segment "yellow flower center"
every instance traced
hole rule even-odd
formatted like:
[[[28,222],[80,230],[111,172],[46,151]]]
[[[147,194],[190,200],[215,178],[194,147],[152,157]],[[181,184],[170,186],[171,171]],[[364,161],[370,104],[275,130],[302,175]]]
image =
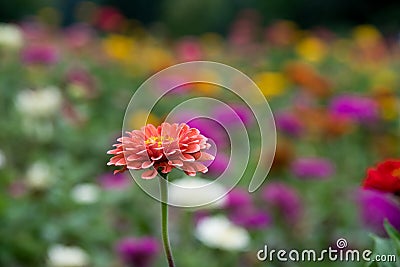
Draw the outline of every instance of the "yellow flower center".
[[[392,176],[396,177],[400,179],[400,168],[397,168],[399,169],[395,169],[392,173]]]
[[[169,137],[160,136],[162,137],[156,136],[152,136],[146,140],[145,143],[146,145],[150,145],[157,144],[159,148],[165,141],[170,142],[174,141],[174,138],[167,136]]]

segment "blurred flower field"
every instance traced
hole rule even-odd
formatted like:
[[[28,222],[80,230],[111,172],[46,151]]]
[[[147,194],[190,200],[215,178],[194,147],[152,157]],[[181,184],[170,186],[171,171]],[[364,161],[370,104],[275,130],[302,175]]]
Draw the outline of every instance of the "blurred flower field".
[[[171,240],[177,266],[260,266],[304,266],[300,263],[259,262],[255,254],[266,245],[276,248],[327,248],[341,238],[346,238],[351,248],[374,249],[369,231],[384,236],[383,219],[387,218],[395,228],[400,229],[400,211],[399,190],[390,197],[380,193],[366,198],[360,190],[368,168],[388,159],[400,158],[400,107],[399,98],[400,44],[398,40],[386,38],[373,25],[361,25],[345,33],[337,33],[321,28],[305,31],[288,21],[279,21],[264,28],[246,12],[234,22],[227,38],[214,33],[171,39],[159,29],[147,30],[105,9],[103,18],[95,23],[80,23],[62,30],[39,20],[0,25],[0,108],[2,115],[0,122],[0,222],[0,266],[50,266],[57,267],[90,266],[133,266],[138,267],[165,266],[161,246],[159,226],[159,205],[136,185],[127,172],[113,176],[113,169],[106,166],[109,157],[106,152],[120,135],[126,106],[136,89],[151,75],[174,64],[194,60],[207,60],[219,62],[235,67],[253,79],[267,99],[274,115],[278,135],[275,159],[267,179],[259,190],[252,194],[247,193],[248,176],[224,198],[208,207],[196,210],[171,208],[170,215]],[[249,108],[222,89],[200,83],[176,89],[148,117],[148,123],[160,124],[171,109],[185,99],[196,96],[210,96],[229,103],[249,130],[257,128]],[[219,149],[216,159],[209,167],[209,174],[201,175],[197,183],[216,177],[224,170],[229,160],[229,139],[221,128],[206,119],[190,123],[214,141]],[[324,266],[365,266],[362,262],[323,262]],[[227,123],[237,123],[216,109],[214,115]],[[181,184],[193,183],[193,178],[180,175],[174,178]],[[135,129],[142,127],[133,119],[128,127]],[[190,203],[192,196],[174,196]],[[318,262],[309,262],[306,266],[321,266]],[[138,119],[148,115],[140,112],[135,115]],[[183,119],[191,114],[181,114]]]

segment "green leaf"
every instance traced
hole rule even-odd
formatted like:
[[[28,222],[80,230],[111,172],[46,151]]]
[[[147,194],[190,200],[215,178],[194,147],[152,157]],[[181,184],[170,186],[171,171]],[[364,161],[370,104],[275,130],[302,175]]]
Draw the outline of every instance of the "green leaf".
[[[374,241],[374,250],[372,256],[371,254],[371,259],[373,259],[378,255],[386,255],[384,256],[393,255],[398,255],[391,239],[378,237],[378,236],[371,234],[371,236]],[[378,262],[372,261],[368,263],[365,265],[368,267],[399,267],[399,264],[395,262]]]
[[[384,225],[385,229],[389,236],[396,248],[397,254],[398,255],[400,255],[400,233],[391,225],[390,224],[387,220],[385,220]]]

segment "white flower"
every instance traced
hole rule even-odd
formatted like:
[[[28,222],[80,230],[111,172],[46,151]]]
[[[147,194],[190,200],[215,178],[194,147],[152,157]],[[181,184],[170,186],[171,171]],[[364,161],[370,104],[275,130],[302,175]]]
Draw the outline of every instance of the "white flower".
[[[83,267],[88,265],[89,261],[89,256],[85,251],[78,247],[59,245],[53,245],[48,251],[48,267]]]
[[[16,103],[16,107],[18,111],[24,115],[31,117],[47,117],[51,116],[60,109],[62,98],[60,91],[58,88],[50,86],[39,90],[25,90],[20,92],[17,96]]]
[[[21,47],[23,43],[23,36],[21,31],[20,28],[14,25],[10,24],[6,24],[2,23],[1,25],[0,23],[0,47],[4,47],[9,48],[16,49]]]
[[[226,197],[221,197],[228,193],[224,186],[214,181],[212,181],[195,177],[186,176],[183,178],[171,182],[175,185],[170,185],[168,193],[169,197],[169,203],[176,206],[191,207],[196,207],[203,206],[206,204],[210,204],[204,207],[211,208],[215,208],[222,207],[226,201]],[[204,187],[211,183],[213,183],[206,187]]]
[[[43,162],[36,162],[30,166],[27,172],[26,177],[26,181],[28,186],[33,189],[37,189],[40,190],[48,188],[52,183],[54,179],[54,175],[52,171],[51,170],[49,165]]]
[[[0,150],[0,169],[4,167],[6,162],[6,158],[3,152],[3,151]]]
[[[235,225],[225,217],[220,215],[221,216],[208,217],[201,220],[198,224],[196,228],[195,233],[196,237],[203,243],[208,246],[214,248],[219,248],[225,250],[233,250],[237,251],[244,250],[248,247],[250,239],[248,232],[244,229]]]
[[[71,194],[71,198],[76,202],[82,204],[91,204],[97,202],[100,193],[100,189],[97,185],[88,183],[84,184],[81,184],[77,185],[72,189]]]

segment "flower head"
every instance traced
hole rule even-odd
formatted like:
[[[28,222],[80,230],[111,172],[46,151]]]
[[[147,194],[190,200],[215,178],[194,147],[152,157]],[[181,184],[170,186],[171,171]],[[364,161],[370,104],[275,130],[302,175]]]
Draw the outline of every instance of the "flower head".
[[[337,97],[333,99],[330,105],[330,110],[332,114],[336,115],[355,121],[362,122],[366,123],[367,122],[375,121],[378,117],[378,106],[376,102],[372,99],[367,97],[354,95],[343,95]]]
[[[173,181],[176,187],[170,187],[168,192],[169,198],[169,202],[177,206],[194,207],[205,209],[219,208],[225,205],[226,197],[219,197],[224,195],[227,189],[221,184],[216,181],[209,180],[200,178],[195,178],[186,176],[184,177]],[[207,185],[207,189],[201,189]],[[217,201],[210,201],[215,199]],[[208,203],[207,206],[203,204]],[[213,183],[209,186],[208,186],[210,183]]]
[[[123,261],[128,265],[126,266],[135,267],[145,267],[149,266],[152,260],[159,250],[158,243],[154,238],[150,237],[139,238],[139,239],[129,237],[119,241],[116,247],[117,252],[120,256]]]
[[[301,158],[294,161],[291,167],[292,173],[297,177],[305,179],[323,179],[328,178],[334,174],[335,169],[331,161],[321,158]]]
[[[301,216],[302,212],[302,207],[301,200],[295,189],[283,183],[274,182],[276,183],[269,183],[262,193],[262,197],[267,203],[276,208],[281,212],[287,222],[294,222],[299,220]]]
[[[7,24],[1,23],[0,26],[0,47],[8,48],[12,49],[16,49],[21,47],[23,43],[23,36],[21,30],[18,26],[11,24]]]
[[[37,65],[35,64],[44,65],[51,65],[56,64],[59,58],[58,52],[55,47],[54,47],[50,45],[31,45],[29,46],[24,48],[21,55],[22,59],[23,62],[30,65]]]
[[[89,255],[84,250],[79,247],[71,246],[66,246],[58,244],[49,248],[48,253],[48,266],[53,267],[83,267],[89,265]]]
[[[199,130],[195,128],[190,128],[186,123],[176,124],[163,123],[157,127],[151,124],[146,125],[140,130],[135,130],[127,133],[127,135],[116,140],[120,143],[114,144],[115,148],[107,152],[114,155],[107,164],[109,165],[122,166],[122,169],[114,171],[115,174],[130,169],[138,170],[149,169],[142,173],[142,179],[150,179],[154,178],[159,170],[163,173],[168,173],[174,168],[181,168],[188,176],[195,176],[197,171],[204,173],[208,171],[207,167],[200,162],[205,161],[210,161],[215,157],[203,151],[211,147],[206,137],[201,134]]]
[[[227,194],[227,199],[226,204],[225,206],[229,209],[235,209],[240,210],[244,208],[247,208],[252,206],[252,201],[251,197],[249,193],[243,189],[237,188],[235,188]]]
[[[235,224],[243,227],[250,230],[251,229],[264,229],[271,224],[271,218],[266,212],[257,210],[258,209],[252,208],[248,208],[241,211],[238,210],[233,212],[230,216],[230,218]]]
[[[224,250],[228,250],[237,251],[244,250],[248,247],[250,239],[248,232],[245,229],[235,225],[229,220],[225,217],[220,215],[218,216],[208,217],[203,219],[198,222],[196,229],[196,236],[201,242],[210,247],[215,248],[219,248]]]
[[[60,108],[62,104],[62,97],[61,93],[59,89],[53,86],[49,86],[39,90],[31,90],[29,89],[21,91],[17,96],[15,101],[16,109],[23,115],[27,117],[33,117],[37,118],[50,117],[55,115]]]
[[[360,192],[359,199],[361,218],[365,226],[370,229],[377,234],[383,236],[385,235],[384,222],[386,220],[394,227],[398,230],[400,230],[400,204],[392,195],[377,191],[373,190],[364,190]]]
[[[298,136],[302,133],[303,129],[303,126],[301,121],[298,116],[293,113],[285,111],[280,113],[276,116],[276,123],[278,130],[282,131],[282,132],[291,136]]]
[[[388,160],[381,163],[375,168],[369,168],[367,172],[367,176],[363,183],[363,189],[370,189],[389,193],[400,194],[400,160]]]
[[[113,175],[109,173],[105,173],[101,175],[100,175],[98,179],[98,181],[101,187],[106,190],[116,190],[123,189],[129,186],[130,182],[131,182],[130,178],[123,173],[118,173],[120,174]]]

